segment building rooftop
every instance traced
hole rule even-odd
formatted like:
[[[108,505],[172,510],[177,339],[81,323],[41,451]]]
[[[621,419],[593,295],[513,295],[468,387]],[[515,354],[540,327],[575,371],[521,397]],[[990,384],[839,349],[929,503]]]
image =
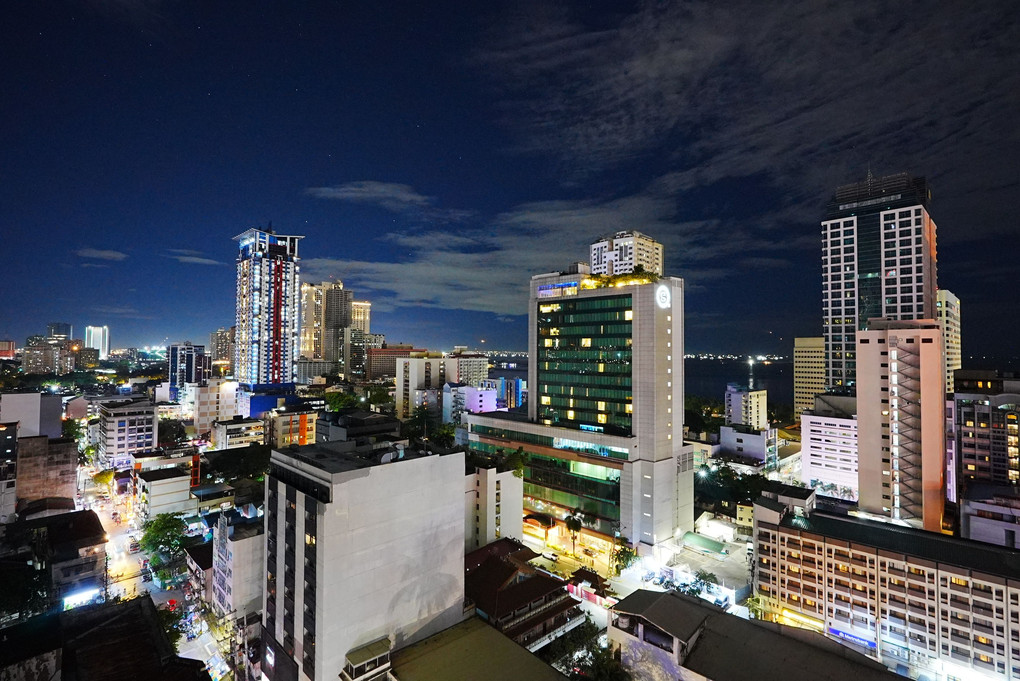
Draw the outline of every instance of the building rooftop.
[[[76,548],[103,544],[108,541],[106,532],[97,514],[92,509],[28,519],[8,526],[8,536],[12,537],[23,531],[45,529],[48,543],[55,554],[61,555],[68,551],[76,555]]]
[[[182,469],[174,467],[164,468],[140,471],[138,473],[138,477],[145,481],[150,483],[165,480],[186,477],[190,477],[190,473]]]
[[[540,555],[512,537],[503,537],[480,548],[465,554],[465,569],[468,574],[484,563],[490,557],[495,556],[499,558],[509,557],[511,561],[524,564]]]
[[[191,494],[201,500],[213,499],[232,495],[234,491],[234,487],[226,483],[210,483],[196,486],[191,488]]]
[[[202,661],[178,657],[166,637],[151,598],[147,597],[92,606],[38,616],[25,622],[3,630],[0,648],[0,669],[21,663],[28,663],[33,658],[51,651],[58,651],[59,676],[65,679],[102,679],[106,681],[133,681],[140,679],[155,681],[206,681],[210,679]]]
[[[730,681],[841,681],[848,678],[857,681],[890,681],[902,678],[875,661],[819,634],[813,632],[756,620],[748,620],[726,613],[720,608],[698,598],[671,592],[657,592],[638,590],[615,605],[612,611],[641,617],[680,640],[687,642],[701,630],[683,664],[688,669],[706,678]]]
[[[490,619],[497,620],[551,593],[564,590],[565,582],[538,572],[518,581],[518,577],[522,574],[522,568],[507,560],[493,556],[465,576],[465,595],[475,603],[478,610],[488,615]]]
[[[902,554],[1011,579],[1020,580],[1020,552],[986,543],[962,539],[925,531],[852,516],[841,516],[816,510],[807,516],[798,516],[788,513],[781,521],[781,526]]]
[[[393,675],[400,681],[475,681],[482,678],[488,681],[563,681],[567,678],[525,649],[479,619],[472,618],[438,633],[420,642],[390,654]]]
[[[815,491],[811,488],[786,484],[775,480],[770,480],[765,484],[764,491],[787,497],[803,500],[808,500]]]
[[[261,517],[255,521],[249,522],[240,522],[231,526],[231,533],[229,537],[229,541],[239,541],[263,534],[265,530],[264,522]]]
[[[388,448],[381,450],[375,450],[364,454],[350,448],[347,442],[323,442],[301,446],[293,445],[285,449],[273,449],[273,457],[286,457],[308,464],[325,472],[332,474],[363,469],[400,460],[420,458],[420,454],[407,450],[402,451]]]
[[[213,545],[212,541],[208,541],[201,544],[190,546],[185,549],[188,555],[200,569],[205,570],[211,569],[213,565]]]

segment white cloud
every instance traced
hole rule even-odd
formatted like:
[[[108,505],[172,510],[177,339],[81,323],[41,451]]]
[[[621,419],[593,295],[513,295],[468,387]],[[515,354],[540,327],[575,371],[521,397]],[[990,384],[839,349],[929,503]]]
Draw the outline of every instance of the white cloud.
[[[103,250],[91,248],[83,248],[74,252],[80,257],[85,258],[115,261],[121,261],[127,258],[127,254],[119,251],[109,250]]]

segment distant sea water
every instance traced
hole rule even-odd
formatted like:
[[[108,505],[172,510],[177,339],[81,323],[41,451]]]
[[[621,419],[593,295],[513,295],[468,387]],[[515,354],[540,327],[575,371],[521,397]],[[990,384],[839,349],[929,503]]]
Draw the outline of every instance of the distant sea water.
[[[769,404],[787,404],[792,406],[794,393],[792,360],[784,361],[774,361],[768,364],[757,362],[750,368],[746,360],[710,359],[685,359],[685,394],[720,400],[724,398],[727,384],[733,382],[747,387],[752,381],[754,389],[767,389]]]
[[[753,376],[754,389],[767,389],[770,404],[793,404],[793,360],[773,362],[767,365],[756,361],[751,372],[746,360],[686,359],[684,364],[685,374],[685,394],[719,400],[724,400],[727,383],[736,383],[747,386]],[[490,370],[490,377],[520,378],[527,380],[526,359],[522,359],[518,365],[525,367],[512,370],[495,368]]]

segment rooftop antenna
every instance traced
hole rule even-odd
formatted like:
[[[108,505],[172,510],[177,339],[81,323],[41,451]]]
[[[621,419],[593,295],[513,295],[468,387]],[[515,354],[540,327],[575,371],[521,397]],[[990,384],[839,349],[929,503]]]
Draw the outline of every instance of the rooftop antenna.
[[[868,165],[868,170],[866,180],[869,192],[871,190],[874,179],[871,168],[871,164],[869,160]]]

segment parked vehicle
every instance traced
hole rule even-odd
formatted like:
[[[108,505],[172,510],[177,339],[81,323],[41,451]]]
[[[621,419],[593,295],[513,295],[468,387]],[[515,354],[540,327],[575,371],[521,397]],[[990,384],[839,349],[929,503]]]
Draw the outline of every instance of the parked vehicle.
[[[590,557],[594,557],[595,555],[594,551],[592,549],[588,548],[584,548],[582,552],[586,555]]]
[[[542,554],[543,557],[553,562],[558,562],[559,557],[558,554],[554,553],[549,553],[551,554]]]

